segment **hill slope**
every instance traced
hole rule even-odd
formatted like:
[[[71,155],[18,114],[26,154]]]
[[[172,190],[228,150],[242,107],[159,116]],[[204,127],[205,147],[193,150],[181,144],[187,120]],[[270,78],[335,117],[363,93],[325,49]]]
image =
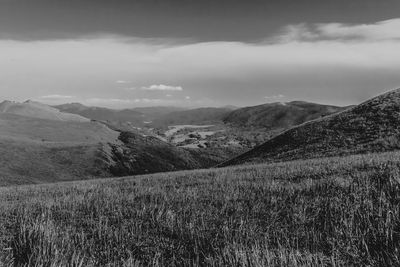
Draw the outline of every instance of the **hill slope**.
[[[221,166],[233,165],[254,162],[266,162],[306,158],[378,151],[383,151],[394,150],[400,148],[400,88],[376,97],[359,105],[334,115],[312,121],[306,123],[288,130],[252,150],[222,164]]]
[[[28,100],[27,102],[21,103],[10,101],[5,101],[0,104],[0,113],[14,114],[28,117],[35,118],[59,121],[89,122],[89,119],[78,115],[69,113],[61,112],[57,109],[43,104],[41,103]]]
[[[78,180],[99,177],[110,177],[109,166],[111,162],[111,150],[107,143],[118,143],[119,133],[110,129],[102,124],[90,121],[84,122],[45,119],[32,117],[18,115],[7,113],[0,113],[0,186],[18,184],[51,182],[71,180]],[[46,113],[44,108],[40,112],[41,117],[51,117],[52,111],[51,107]]]
[[[0,139],[10,139],[23,141],[47,143],[78,144],[82,143],[89,144],[113,142],[118,138],[119,133],[110,129],[101,123],[93,122],[57,121],[56,120],[42,119],[5,113],[0,113]]]
[[[236,127],[257,128],[262,128],[266,130],[273,130],[286,129],[305,122],[344,110],[345,108],[298,101],[292,101],[294,102],[282,103],[270,103],[256,106],[241,108],[233,111],[226,116],[223,121]]]
[[[400,246],[399,186],[400,152],[383,153],[297,161],[220,169],[189,171],[90,181],[4,188],[0,188],[0,266],[219,266],[223,267],[238,266],[400,266],[399,252]]]

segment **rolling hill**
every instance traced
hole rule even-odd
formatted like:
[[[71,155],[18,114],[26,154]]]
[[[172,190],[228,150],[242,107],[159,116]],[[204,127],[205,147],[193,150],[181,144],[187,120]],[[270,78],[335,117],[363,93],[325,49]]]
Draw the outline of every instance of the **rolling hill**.
[[[3,101],[0,105],[0,113],[3,113],[19,115],[29,117],[41,119],[45,119],[59,121],[89,122],[90,121],[88,118],[74,114],[59,111],[58,109],[45,105],[41,103],[28,100],[28,101],[21,103],[16,102],[12,101]]]
[[[344,110],[345,108],[341,107],[324,105],[299,101],[292,101],[294,102],[280,103],[282,102],[273,103],[269,103],[261,105],[248,107],[237,109],[229,113],[223,120],[224,122],[233,126],[247,128],[261,128],[267,130],[277,130],[286,129],[305,122]]]
[[[280,134],[261,145],[245,153],[222,164],[219,166],[224,166],[258,162],[268,162],[341,155],[395,150],[400,148],[400,88],[386,93],[376,97],[359,105],[338,113],[326,117],[311,121],[290,129]]]
[[[88,121],[87,122],[65,121],[59,121],[46,119],[42,119],[6,113],[0,113],[0,139],[9,139],[46,144],[58,143],[63,145],[90,144],[114,142],[117,140],[119,133],[110,129],[104,125],[100,123]]]
[[[97,122],[81,122],[60,120],[43,119],[7,113],[0,113],[0,186],[17,184],[38,183],[72,180],[78,180],[99,177],[109,177],[110,152],[106,144],[118,142],[119,133]],[[51,116],[45,113],[40,113],[46,117]]]

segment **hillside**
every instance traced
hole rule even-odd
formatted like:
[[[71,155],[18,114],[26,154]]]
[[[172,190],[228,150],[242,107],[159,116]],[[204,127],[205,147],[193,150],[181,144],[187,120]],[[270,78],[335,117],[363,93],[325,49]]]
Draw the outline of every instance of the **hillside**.
[[[302,123],[344,110],[345,108],[298,101],[292,101],[294,102],[280,103],[282,102],[275,103],[271,103],[255,106],[237,109],[229,113],[223,120],[226,123],[236,127],[253,128],[261,128],[267,130],[280,130],[289,128]]]
[[[19,115],[34,118],[51,120],[60,121],[83,122],[89,122],[89,119],[78,115],[64,112],[60,112],[58,109],[36,102],[28,100],[28,101],[21,103],[10,101],[3,101],[0,105],[0,113]]]
[[[400,88],[376,97],[359,105],[339,113],[308,122],[288,130],[252,150],[220,165],[224,166],[256,162],[266,162],[287,160],[303,158],[323,157],[327,156],[382,151],[388,151],[400,148]]]
[[[88,120],[84,122],[36,118],[37,113],[27,113],[30,109],[24,108],[25,116],[8,113],[0,113],[0,186],[20,184],[53,182],[125,175],[160,172],[209,167],[222,162],[239,153],[234,149],[226,148],[217,150],[209,149],[200,150],[180,148],[162,141],[152,136],[146,136],[139,132],[121,132],[109,127],[102,123]],[[40,103],[41,117],[50,118],[54,113],[54,109]]]
[[[399,266],[400,234],[398,230],[400,223],[399,188],[400,152],[386,153],[327,158],[206,170],[186,171],[119,178],[18,187],[0,188],[0,266],[217,266],[236,267],[266,266]]]
[[[105,177],[110,177],[109,165],[111,164],[109,150],[104,144],[77,144],[73,145],[59,144],[45,144],[16,140],[0,139],[0,186],[10,186],[26,184],[37,184],[90,179]]]
[[[80,143],[90,144],[114,142],[118,137],[119,133],[110,129],[101,123],[86,121],[88,122],[62,121],[36,118],[5,113],[0,113],[0,139],[10,139],[30,142],[49,143],[61,143],[65,145],[82,144]]]
[[[44,119],[25,116],[7,113],[0,113],[0,186],[8,185],[76,180],[110,176],[109,167],[112,163],[110,159],[110,150],[107,143],[118,143],[119,133],[110,129],[102,124],[88,120],[84,122]],[[46,118],[51,116],[42,110],[41,115]],[[49,109],[50,115],[53,110]]]

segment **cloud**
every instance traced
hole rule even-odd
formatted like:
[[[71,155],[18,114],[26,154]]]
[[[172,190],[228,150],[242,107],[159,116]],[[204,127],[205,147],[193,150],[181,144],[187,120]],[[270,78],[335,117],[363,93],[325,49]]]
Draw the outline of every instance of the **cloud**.
[[[158,85],[152,85],[148,87],[141,87],[142,90],[152,90],[169,91],[181,91],[184,89],[180,86],[173,86],[160,84]]]
[[[124,90],[130,91],[134,90],[137,90],[139,88],[135,87],[126,87],[128,88],[124,88]]]
[[[61,95],[74,96],[78,99],[86,99],[90,96],[98,97],[91,102],[113,103],[120,105],[133,105],[136,99],[142,103],[153,97],[173,101],[172,97],[167,98],[165,94],[184,93],[176,101],[189,104],[196,100],[186,101],[184,95],[190,95],[194,99],[209,98],[224,104],[249,105],[265,102],[264,96],[275,96],[277,91],[289,100],[298,99],[336,104],[354,104],[387,89],[400,87],[400,33],[399,28],[400,18],[363,25],[342,24],[334,23],[289,25],[280,35],[262,42],[254,43],[232,42],[227,41],[192,43],[175,41],[155,44],[145,39],[126,40],[122,39],[97,37],[93,39],[63,40],[54,40],[30,42],[0,40],[0,67],[2,74],[0,91],[8,98],[22,99],[35,97],[30,94],[45,95],[63,84],[68,85],[68,89],[56,92]],[[135,91],[111,90],[109,83],[125,77],[135,77],[136,88],[131,84],[121,85]],[[149,105],[157,100],[148,100]],[[163,84],[153,84],[158,80]]]
[[[396,18],[390,20],[382,21],[370,24],[354,24],[332,23],[324,23],[307,25],[307,24],[290,25],[286,27],[284,33],[281,37],[283,41],[306,41],[329,40],[356,40],[375,41],[396,40],[400,40],[400,19]]]
[[[130,81],[122,80],[117,80],[116,83],[119,84],[127,84],[132,83]]]
[[[191,99],[191,97],[189,96],[185,96],[186,101],[187,100]]]
[[[67,99],[71,99],[75,97],[73,96],[65,95],[61,95],[55,94],[53,95],[46,95],[38,97],[41,99],[58,100]]]

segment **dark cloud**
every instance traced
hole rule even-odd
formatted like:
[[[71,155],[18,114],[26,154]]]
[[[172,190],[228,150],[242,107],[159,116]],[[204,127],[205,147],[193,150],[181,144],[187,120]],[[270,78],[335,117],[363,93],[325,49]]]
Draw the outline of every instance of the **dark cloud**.
[[[109,33],[130,36],[155,38],[191,38],[198,41],[219,41],[224,40],[253,41],[273,35],[283,26],[288,24],[322,22],[359,23],[368,23],[397,17],[400,11],[400,1],[396,0],[295,0],[103,0],[0,0],[0,38],[23,39],[43,39],[74,38],[81,36]]]
[[[266,97],[284,95],[283,101],[304,100],[342,105],[355,104],[383,91],[397,87],[400,83],[399,73],[400,69],[400,40],[397,33],[400,18],[363,25],[337,23],[296,25],[287,26],[288,31],[270,41],[255,44],[242,42],[210,42],[162,44],[162,39],[155,43],[146,39],[134,38],[129,39],[106,36],[101,38],[68,40],[52,40],[29,42],[10,40],[0,40],[2,78],[0,80],[0,91],[8,98],[19,100],[43,96],[38,100],[65,102],[70,101],[119,107],[129,107],[139,105],[192,105],[201,106],[234,104],[240,106],[259,104],[269,101]]]

